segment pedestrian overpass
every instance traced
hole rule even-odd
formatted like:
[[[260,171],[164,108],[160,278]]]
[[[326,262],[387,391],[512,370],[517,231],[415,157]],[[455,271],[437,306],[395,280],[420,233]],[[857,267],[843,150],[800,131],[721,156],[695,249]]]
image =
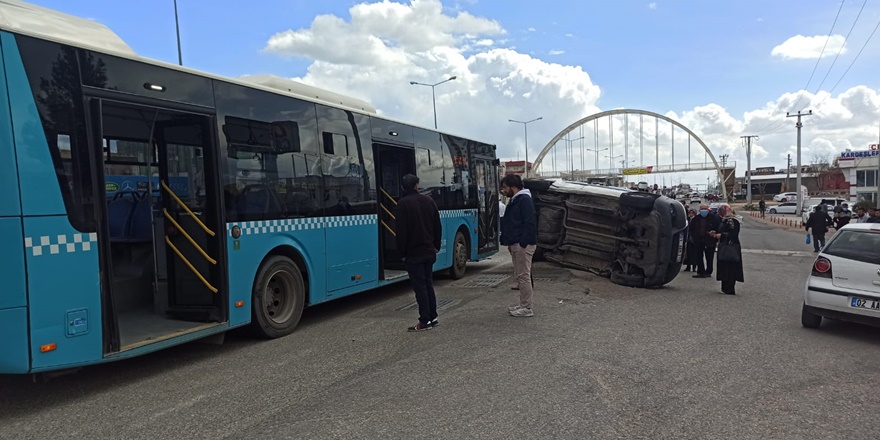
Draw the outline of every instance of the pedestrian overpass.
[[[647,181],[652,176],[656,182],[659,174],[681,173],[695,171],[716,171],[719,182],[724,182],[724,194],[730,194],[734,185],[735,163],[723,159],[721,164],[710,149],[695,132],[675,120],[653,112],[635,109],[616,109],[591,115],[574,122],[562,130],[548,142],[538,155],[532,166],[531,175],[547,178],[595,182],[600,181],[621,185],[623,180]],[[670,176],[670,186],[682,181],[680,177]]]

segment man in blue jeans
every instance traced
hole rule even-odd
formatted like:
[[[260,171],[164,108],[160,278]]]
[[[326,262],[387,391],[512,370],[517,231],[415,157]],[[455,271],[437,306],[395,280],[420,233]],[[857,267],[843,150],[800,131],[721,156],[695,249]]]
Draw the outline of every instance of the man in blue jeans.
[[[417,300],[419,311],[419,322],[407,330],[413,332],[429,330],[438,325],[436,299],[433,283],[433,267],[441,245],[442,227],[438,209],[433,199],[418,192],[419,177],[408,173],[402,179],[402,185],[405,193],[399,200],[395,210],[396,225],[395,230],[397,248],[405,264]]]

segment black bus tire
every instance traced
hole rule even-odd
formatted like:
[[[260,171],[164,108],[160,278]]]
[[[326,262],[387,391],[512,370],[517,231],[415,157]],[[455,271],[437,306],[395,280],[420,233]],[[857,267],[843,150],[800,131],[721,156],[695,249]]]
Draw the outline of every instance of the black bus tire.
[[[627,192],[620,195],[619,202],[621,207],[626,207],[641,210],[652,210],[657,196],[653,194],[642,192]]]
[[[300,320],[304,307],[306,290],[302,273],[297,265],[287,257],[281,256],[270,256],[261,266],[255,279],[252,297],[252,320],[250,326],[251,333],[255,336],[268,339],[281,337],[292,333]]]
[[[468,259],[468,244],[463,234],[460,231],[456,233],[453,243],[452,250],[452,264],[448,271],[449,276],[454,279],[459,279],[464,276]]]

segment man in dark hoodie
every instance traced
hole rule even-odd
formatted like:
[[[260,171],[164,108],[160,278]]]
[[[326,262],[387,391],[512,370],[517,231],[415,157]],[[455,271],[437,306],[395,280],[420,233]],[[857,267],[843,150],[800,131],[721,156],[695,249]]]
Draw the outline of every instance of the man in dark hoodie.
[[[825,236],[828,231],[828,227],[832,225],[832,221],[821,205],[815,207],[814,212],[810,214],[806,223],[805,228],[808,233],[812,230],[814,252],[819,252],[825,245]]]
[[[521,178],[517,175],[512,174],[504,177],[501,182],[501,192],[510,199],[506,207],[504,216],[501,220],[501,228],[500,241],[502,245],[507,245],[512,258],[520,295],[519,303],[508,308],[510,315],[517,317],[534,317],[532,307],[533,287],[531,281],[531,270],[532,258],[536,248],[537,238],[537,223],[535,207],[529,190],[524,188]]]
[[[442,227],[438,209],[433,199],[418,192],[419,177],[408,173],[402,179],[402,185],[405,193],[399,200],[395,209],[396,225],[395,229],[397,249],[404,261],[417,300],[419,311],[419,322],[407,330],[413,332],[429,330],[438,324],[436,299],[433,283],[433,267],[441,245]]]

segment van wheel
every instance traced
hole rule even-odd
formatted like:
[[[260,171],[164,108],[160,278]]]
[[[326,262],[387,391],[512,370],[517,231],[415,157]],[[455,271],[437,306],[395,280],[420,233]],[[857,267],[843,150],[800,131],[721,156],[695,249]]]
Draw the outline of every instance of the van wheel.
[[[629,287],[644,287],[644,276],[640,275],[632,275],[617,271],[610,274],[610,279],[613,283]]]
[[[272,256],[263,263],[255,280],[252,298],[252,313],[251,332],[256,336],[269,339],[281,337],[290,334],[296,327],[300,319],[304,308],[305,286],[301,271],[290,259],[282,256]]]
[[[822,316],[813,314],[807,310],[805,304],[802,307],[802,312],[801,321],[803,327],[815,329],[819,328],[822,320]]]
[[[452,250],[452,264],[448,272],[449,276],[454,279],[459,279],[464,276],[468,259],[468,245],[463,234],[460,231],[456,233]]]

